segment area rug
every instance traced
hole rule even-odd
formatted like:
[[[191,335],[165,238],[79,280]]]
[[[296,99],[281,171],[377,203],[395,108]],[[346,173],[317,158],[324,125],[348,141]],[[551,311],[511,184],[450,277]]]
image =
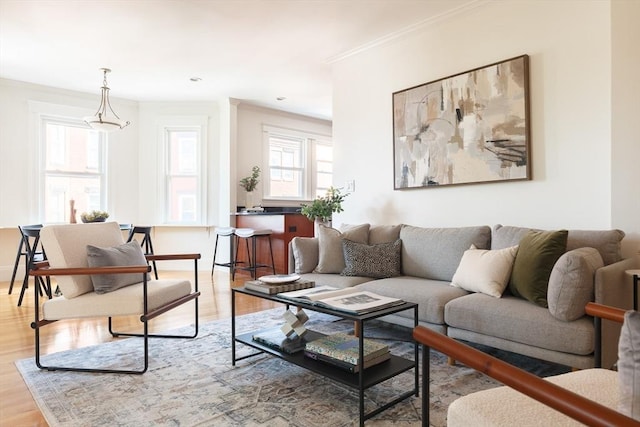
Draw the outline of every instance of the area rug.
[[[192,340],[151,339],[149,369],[144,375],[99,374],[43,371],[36,368],[33,358],[16,361],[18,369],[49,425],[53,427],[174,426],[297,426],[304,427],[327,426],[337,427],[358,425],[358,394],[355,390],[268,355],[260,355],[237,362],[235,367],[231,365],[231,321],[227,319],[201,325],[199,337]],[[431,426],[446,426],[446,408],[457,397],[499,385],[489,378],[461,365],[448,366],[444,355],[431,351]],[[74,365],[90,363],[95,365],[139,367],[142,344],[141,338],[129,338],[76,350],[57,353],[42,359],[44,363]],[[365,328],[365,336],[386,341],[394,354],[412,356],[411,330],[381,322],[369,322]],[[367,421],[370,426],[420,426],[420,398],[412,397]],[[413,375],[410,371],[366,391],[366,411],[412,387]],[[237,333],[250,331],[260,327],[282,324],[282,308],[239,317],[236,323]],[[496,355],[542,376],[566,372],[565,368],[505,352]],[[310,313],[309,328],[325,333],[352,330],[353,323],[319,313]],[[238,344],[238,355],[253,353],[251,348]]]

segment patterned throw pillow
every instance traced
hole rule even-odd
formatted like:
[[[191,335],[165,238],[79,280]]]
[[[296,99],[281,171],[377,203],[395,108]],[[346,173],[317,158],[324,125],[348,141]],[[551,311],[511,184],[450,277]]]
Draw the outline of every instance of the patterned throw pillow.
[[[376,278],[387,278],[401,275],[401,249],[402,241],[398,239],[392,242],[370,245],[359,243],[346,239],[342,240],[346,268],[340,273],[344,276],[356,276]]]

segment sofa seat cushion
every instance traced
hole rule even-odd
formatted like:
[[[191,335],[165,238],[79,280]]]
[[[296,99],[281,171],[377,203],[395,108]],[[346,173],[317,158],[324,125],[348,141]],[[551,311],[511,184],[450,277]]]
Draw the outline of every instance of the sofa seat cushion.
[[[449,282],[425,279],[408,276],[401,276],[401,277],[382,279],[364,283],[358,286],[359,289],[370,291],[385,296],[399,298],[406,301],[419,304],[418,313],[420,321],[436,324],[444,324],[444,309],[446,304],[452,300],[468,294],[465,290],[451,286]],[[397,314],[406,317],[413,317],[413,312],[407,310]]]
[[[559,412],[507,386],[503,386],[495,388],[476,392],[457,399],[449,405],[447,416],[447,427],[493,426],[581,426],[582,424]],[[603,405],[615,410],[617,402],[617,377],[616,372],[603,369],[589,369],[545,378],[550,382]]]
[[[350,287],[374,280],[370,277],[354,276],[343,276],[339,274],[306,273],[308,274],[300,274],[301,278],[315,282],[316,287],[324,285],[339,288],[343,288]]]
[[[586,316],[572,322],[561,321],[553,317],[549,310],[522,299],[509,295],[505,295],[499,299],[476,293],[452,300],[445,306],[445,321],[449,326],[536,347],[562,352],[581,355],[590,355],[595,349],[593,320]]]
[[[450,282],[454,275],[464,253],[473,245],[478,249],[489,249],[491,234],[491,227],[485,226],[447,228],[425,228],[403,225],[399,235],[402,241],[402,271],[404,275]]]
[[[94,292],[85,293],[70,300],[62,296],[47,300],[43,304],[43,319],[50,320],[72,319],[86,317],[99,317],[133,315],[138,315],[144,313],[143,300],[143,283],[138,283],[103,294],[98,294]],[[148,282],[148,309],[152,310],[191,293],[191,284],[189,280],[175,279],[161,279]]]

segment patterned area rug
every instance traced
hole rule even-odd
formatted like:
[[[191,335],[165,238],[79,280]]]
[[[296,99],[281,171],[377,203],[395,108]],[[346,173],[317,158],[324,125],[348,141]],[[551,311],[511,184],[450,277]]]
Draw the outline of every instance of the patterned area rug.
[[[230,319],[201,324],[199,337],[193,340],[151,339],[149,370],[143,375],[122,375],[40,371],[32,359],[18,360],[16,364],[34,398],[50,426],[78,427],[83,426],[298,426],[302,427],[358,425],[358,398],[357,391],[271,356],[262,355],[239,361],[234,368],[231,364]],[[446,407],[459,396],[496,386],[494,381],[463,366],[448,366],[444,355],[431,351],[431,425],[446,426]],[[77,365],[88,362],[103,366],[128,365],[131,369],[139,368],[142,339],[130,338],[47,356],[42,362]],[[386,341],[394,354],[412,356],[411,329],[371,321],[365,325],[365,336]],[[420,426],[420,398],[412,397],[367,421],[370,426]],[[393,395],[412,389],[413,375],[411,370],[366,391],[366,411],[370,410]],[[282,324],[282,308],[264,312],[239,317],[236,324],[238,333],[247,332],[260,327]],[[494,355],[543,376],[567,372],[565,368],[517,355],[491,350]],[[318,313],[310,313],[309,328],[326,333],[352,330],[353,323]],[[251,353],[252,349],[239,344],[237,348],[239,355]]]

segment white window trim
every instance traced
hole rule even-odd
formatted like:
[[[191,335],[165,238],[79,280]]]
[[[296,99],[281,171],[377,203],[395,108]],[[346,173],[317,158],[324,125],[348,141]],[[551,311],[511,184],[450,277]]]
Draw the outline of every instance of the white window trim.
[[[158,150],[158,164],[163,166],[158,168],[158,181],[163,183],[158,195],[158,201],[159,207],[162,211],[162,223],[166,225],[203,225],[207,223],[207,201],[206,197],[208,189],[207,159],[208,135],[208,116],[167,116],[159,118],[157,127],[158,131],[157,136],[158,145],[162,148]],[[167,185],[168,149],[167,132],[177,130],[194,130],[194,127],[198,133],[198,142],[197,140],[199,161],[198,165],[200,178],[198,194],[199,194],[198,206],[196,208],[198,215],[198,220],[191,222],[174,222],[168,220],[167,199]]]
[[[284,137],[291,137],[300,138],[306,140],[304,148],[306,160],[305,168],[308,179],[305,179],[304,188],[304,195],[300,198],[271,197],[264,194],[264,185],[263,190],[262,199],[272,201],[306,202],[310,201],[314,198],[313,193],[316,183],[316,171],[315,145],[319,143],[332,143],[332,136],[326,134],[310,131],[301,130],[266,124],[263,124],[263,162],[262,169],[266,174],[270,169],[270,144],[269,137],[277,135]]]

